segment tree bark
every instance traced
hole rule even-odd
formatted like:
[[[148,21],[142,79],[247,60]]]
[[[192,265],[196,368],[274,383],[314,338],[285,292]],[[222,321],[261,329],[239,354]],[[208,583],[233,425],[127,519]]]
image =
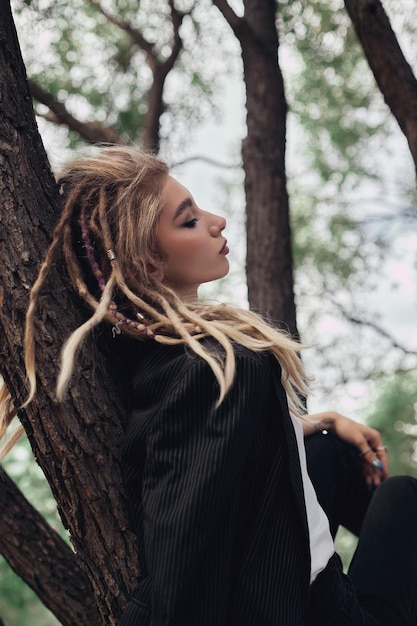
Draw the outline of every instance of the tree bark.
[[[276,0],[244,0],[244,17],[238,18],[225,0],[213,0],[231,26],[241,45],[246,91],[247,126],[248,131],[242,146],[242,153],[245,177],[247,228],[247,274],[249,302],[252,309],[268,315],[271,320],[285,326],[293,336],[298,336],[294,295],[292,250],[285,163],[286,120],[287,109],[282,75],[278,63],[278,36],[275,24]]]
[[[4,471],[0,470],[0,552],[15,572],[19,576],[30,586],[44,604],[57,618],[63,626],[95,626],[99,624],[99,617],[88,580],[80,569],[75,555],[61,537],[48,525],[43,517],[31,505]]]
[[[110,357],[106,336],[111,340],[111,332],[101,338],[102,351],[95,350],[92,341],[88,342],[76,364],[75,385],[70,389],[67,403],[57,404],[54,392],[60,349],[64,338],[83,321],[83,312],[60,267],[53,267],[46,282],[43,297],[36,321],[36,336],[42,340],[42,350],[38,350],[38,392],[36,400],[25,410],[18,410],[38,462],[42,468],[54,494],[65,527],[70,530],[71,539],[83,570],[89,579],[103,624],[114,624],[124,605],[138,573],[137,553],[134,536],[129,530],[119,468],[120,443],[123,436],[123,417],[126,412],[126,387],[122,378],[123,369],[111,351],[114,372],[104,365],[104,356]],[[31,99],[9,4],[4,0],[0,16],[0,71],[2,78],[0,102],[0,368],[6,384],[18,407],[25,398],[25,374],[23,360],[22,332],[29,290],[37,275],[40,261],[50,243],[59,203],[59,195],[36,126]]]
[[[408,142],[417,174],[417,81],[410,66],[406,61],[382,4],[379,0],[345,0],[345,5],[376,81],[385,101],[391,110]]]

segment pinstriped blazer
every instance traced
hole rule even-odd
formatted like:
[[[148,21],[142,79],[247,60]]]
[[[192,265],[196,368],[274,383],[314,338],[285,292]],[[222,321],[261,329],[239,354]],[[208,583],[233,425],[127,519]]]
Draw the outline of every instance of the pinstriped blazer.
[[[276,359],[268,352],[256,353],[240,346],[236,346],[236,375],[234,385],[219,408],[215,406],[218,388],[210,367],[199,357],[180,346],[166,346],[151,341],[138,345],[133,370],[133,411],[128,428],[122,456],[123,472],[134,527],[137,534],[143,575],[121,619],[120,626],[298,626],[306,623],[310,569],[308,530],[298,450]],[[208,338],[206,346],[215,350],[213,341]]]

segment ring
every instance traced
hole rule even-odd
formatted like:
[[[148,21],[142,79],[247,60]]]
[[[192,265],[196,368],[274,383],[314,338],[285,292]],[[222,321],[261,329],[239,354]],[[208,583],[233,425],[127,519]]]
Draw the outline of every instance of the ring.
[[[383,451],[387,452],[388,450],[388,446],[379,446],[381,447],[376,447],[375,450],[378,451]]]
[[[372,452],[372,450],[369,446],[367,449],[360,453],[360,456],[364,456],[365,455],[369,452]]]

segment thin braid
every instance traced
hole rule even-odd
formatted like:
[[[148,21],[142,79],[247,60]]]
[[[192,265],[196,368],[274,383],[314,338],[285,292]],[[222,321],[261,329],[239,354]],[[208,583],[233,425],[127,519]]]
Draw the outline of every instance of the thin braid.
[[[27,379],[29,384],[29,393],[27,398],[23,404],[22,408],[26,407],[33,399],[36,392],[35,350],[34,321],[39,294],[49,271],[51,265],[56,255],[62,232],[70,218],[69,212],[64,211],[55,229],[52,242],[47,252],[45,259],[40,268],[38,276],[30,292],[29,299],[29,304],[25,320],[24,339],[24,359]]]
[[[167,316],[173,325],[174,329],[183,340],[183,342],[189,345],[195,353],[202,357],[210,366],[218,382],[220,390],[219,397],[217,401],[217,406],[221,403],[227,391],[228,386],[225,378],[223,369],[220,364],[218,358],[213,357],[210,353],[202,347],[201,343],[192,336],[184,327],[184,321],[174,310],[162,296],[157,296],[160,304],[167,312]],[[224,342],[223,338],[217,337],[211,333],[214,338],[220,340],[221,345],[226,349],[226,361],[232,359],[234,364],[234,354],[229,342]]]
[[[75,354],[88,332],[104,318],[110,304],[112,290],[115,283],[111,278],[106,285],[99,303],[93,315],[72,333],[65,343],[61,353],[61,367],[57,383],[56,393],[58,400],[62,401],[70,379],[73,369]]]
[[[253,312],[240,310],[223,304],[215,306],[204,306],[199,304],[193,308],[185,304],[175,295],[176,300],[175,304],[183,319],[188,321],[196,327],[202,327],[202,336],[211,335],[222,345],[226,353],[223,372],[226,389],[232,384],[234,376],[234,354],[231,342],[240,343],[256,351],[271,350],[282,366],[282,381],[287,393],[291,409],[297,414],[306,411],[299,394],[307,395],[308,391],[306,383],[310,379],[303,371],[298,353],[303,347],[283,332],[270,326],[261,318]],[[188,341],[188,336],[184,335],[185,340],[194,350],[193,341]],[[221,319],[215,318],[221,314]]]
[[[161,313],[158,309],[156,309],[143,299],[138,297],[129,287],[126,283],[122,274],[116,258],[113,264],[113,268],[118,286],[123,294],[127,297],[130,302],[138,307],[142,311],[157,320],[155,324],[148,326],[153,329],[165,327],[168,331],[172,332],[173,328],[172,321],[169,315]],[[162,343],[166,339],[170,344],[175,343],[180,343],[183,341],[170,337],[164,337],[156,335],[155,338]],[[192,320],[188,321],[186,315],[181,322],[189,326],[189,330],[196,332],[196,325]],[[163,298],[160,301],[162,310],[169,300]],[[155,299],[156,290],[149,292]],[[176,297],[173,291],[169,290],[169,293]]]
[[[98,264],[94,254],[94,249],[89,235],[86,216],[84,205],[81,210],[80,217],[81,233],[83,244],[87,254],[87,259],[91,269],[96,279],[103,296],[109,284],[116,285],[116,280],[113,271],[107,284],[103,274]],[[155,334],[152,329],[141,323],[124,316],[118,309],[117,305],[110,294],[108,301],[108,309],[111,313],[117,322],[133,328],[142,332],[149,337],[154,338]],[[106,252],[114,254],[111,249]],[[104,318],[107,312],[105,312],[100,320]],[[111,263],[117,259],[111,258]]]
[[[101,188],[99,193],[98,214],[101,227],[101,231],[103,236],[104,246],[105,249],[110,249],[114,250],[115,246],[111,236],[111,233],[107,217],[106,204],[105,190]]]
[[[81,234],[84,247],[86,251],[88,261],[99,286],[101,291],[104,292],[106,284],[103,274],[98,264],[94,255],[94,249],[89,236],[87,223],[85,206],[83,204],[80,214],[80,218]]]
[[[83,201],[84,199],[80,190],[77,186],[77,190],[70,194],[67,200],[67,208],[73,215],[72,224],[70,221],[66,224],[62,234],[64,256],[70,280],[80,296],[81,296],[94,311],[98,305],[98,301],[90,292],[85,282],[79,259],[74,249],[74,239],[73,224],[75,221],[74,209],[81,204],[84,206]],[[94,194],[91,192],[85,200],[86,204],[90,201],[90,197]]]
[[[151,318],[155,318],[155,323],[148,327],[154,329],[157,328],[161,328],[165,325],[167,321],[166,317],[153,307],[145,300],[136,295],[129,287],[126,283],[120,269],[120,267],[116,258],[112,264],[114,274],[118,287],[123,295],[125,295],[127,299],[141,311],[148,315]]]
[[[4,381],[0,383],[0,439],[2,439],[5,435],[9,426],[13,420],[16,414],[16,409],[10,393]],[[5,443],[2,444],[0,452],[0,460],[1,462],[8,452],[21,437],[24,433],[23,426],[19,423],[17,427]]]

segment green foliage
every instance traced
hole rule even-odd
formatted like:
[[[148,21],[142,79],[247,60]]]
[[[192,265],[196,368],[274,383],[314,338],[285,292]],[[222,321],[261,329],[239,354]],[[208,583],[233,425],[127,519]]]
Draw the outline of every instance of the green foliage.
[[[57,510],[56,502],[51,492],[48,484],[42,471],[36,462],[34,458],[27,439],[23,437],[15,446],[8,455],[3,463],[3,467],[28,500],[39,512],[43,514],[49,524],[66,540],[67,534],[61,523]]]
[[[417,475],[417,371],[404,372],[399,370],[392,376],[381,381],[377,387],[377,397],[367,417],[367,421],[381,431],[384,442],[389,448],[390,474],[408,474]]]
[[[98,122],[115,130],[126,142],[140,143],[143,123],[148,107],[148,96],[152,81],[153,58],[158,62],[164,62],[170,54],[173,46],[173,29],[168,3],[164,0],[110,0],[101,2],[102,12],[94,3],[87,0],[32,0],[28,8],[24,0],[18,0],[14,8],[28,75],[45,90],[65,105],[68,111],[81,121]],[[201,1],[195,6],[191,0],[176,1],[176,7],[185,13],[180,32],[183,43],[183,49],[175,67],[170,73],[164,89],[164,111],[161,127],[161,140],[172,139],[173,129],[184,127],[189,131],[191,125],[199,122],[214,107],[211,99],[214,85],[219,84],[230,65],[230,55],[225,55],[220,62],[211,57],[208,63],[211,48],[219,46],[226,28],[223,20],[218,20],[215,28],[211,26],[210,14],[219,18],[217,11],[208,0]],[[37,114],[51,119],[45,106],[36,104]],[[150,44],[148,51],[139,43],[142,37]],[[24,34],[29,28],[33,35],[29,38]],[[70,143],[74,148],[74,135]],[[194,54],[197,47],[200,54]]]
[[[320,273],[334,274],[345,280],[359,269],[358,252],[360,237],[356,221],[348,216],[338,213],[332,214],[329,210],[329,204],[313,195],[307,195],[304,188],[304,194],[299,194],[296,189],[292,195],[292,224],[295,235],[293,239],[293,253],[296,266],[306,271],[307,267],[315,268]]]
[[[374,80],[343,4],[342,0],[317,0],[311,1],[279,2],[278,14],[282,33],[282,44],[296,54],[297,72],[291,72],[291,80],[287,80],[287,92],[291,110],[307,134],[306,151],[310,164],[324,181],[331,180],[339,186],[351,175],[373,175],[365,150],[369,137],[382,132],[388,111],[382,104],[382,98],[375,86]]]
[[[389,469],[391,475],[407,474],[417,476],[417,371],[404,372],[399,371],[377,384],[376,399],[372,404],[366,418],[367,423],[381,431],[383,442],[389,447]],[[340,555],[346,570],[356,547],[357,541],[356,537],[341,527],[338,532],[336,539],[336,549]]]
[[[342,527],[339,527],[335,540],[335,550],[341,558],[343,564],[343,568],[345,572],[347,572],[354,552],[356,548],[358,540],[356,536],[349,531]]]
[[[280,62],[284,74],[289,110],[288,172],[293,240],[293,253],[296,270],[296,292],[298,325],[303,341],[310,345],[320,344],[311,357],[311,371],[320,373],[320,379],[327,382],[329,390],[350,380],[365,380],[384,368],[386,372],[402,366],[399,351],[389,359],[393,351],[388,337],[381,338],[375,329],[379,322],[377,313],[366,311],[370,293],[377,289],[385,259],[396,243],[395,233],[401,233],[401,224],[410,226],[402,206],[407,204],[415,183],[411,169],[409,178],[398,166],[398,176],[388,146],[388,136],[395,137],[395,129],[351,24],[342,0],[281,0],[276,4],[280,34]],[[375,217],[388,213],[384,202],[389,184],[397,205],[389,217],[395,228],[390,228],[388,237],[380,237],[381,229],[366,223],[367,211]],[[370,320],[371,324],[361,326],[352,320]],[[404,15],[398,31],[400,39],[404,29]],[[353,331],[357,340],[351,341]]]
[[[417,371],[404,372],[399,371],[377,384],[376,398],[366,417],[366,421],[381,432],[384,443],[389,447],[389,469],[391,475],[405,474],[417,476]],[[336,549],[340,553],[346,569],[357,543],[356,537],[344,529],[339,529],[336,541]]]

